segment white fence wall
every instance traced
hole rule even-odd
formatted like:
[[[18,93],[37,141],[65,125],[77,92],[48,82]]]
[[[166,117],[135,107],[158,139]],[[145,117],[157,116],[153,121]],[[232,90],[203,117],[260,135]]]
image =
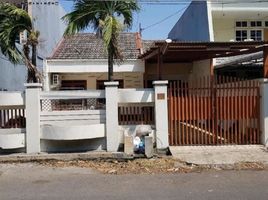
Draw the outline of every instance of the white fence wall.
[[[154,90],[152,89],[118,89],[118,103],[153,103],[154,101]]]
[[[104,138],[105,134],[106,114],[104,101],[99,99],[104,99],[105,97],[104,91],[100,90],[89,90],[85,91],[61,91],[41,92],[40,96],[41,104],[40,120],[41,132],[40,139],[47,140],[69,141],[72,140],[81,140],[99,138]]]
[[[161,142],[157,142],[159,148],[167,147],[166,140],[168,137],[168,131],[165,124],[167,116],[166,82],[162,82],[156,83],[154,89],[118,89],[118,82],[107,82],[105,90],[71,91],[58,91],[42,92],[40,84],[26,84],[26,93],[9,93],[11,92],[0,93],[0,111],[4,109],[25,109],[26,113],[23,117],[27,115],[26,122],[26,133],[24,128],[17,129],[13,127],[6,129],[0,129],[0,148],[5,149],[10,149],[26,147],[26,153],[37,153],[41,151],[54,151],[59,152],[62,150],[69,151],[99,149],[104,149],[108,151],[117,151],[119,147],[122,135],[122,127],[128,129],[132,124],[132,128],[142,121],[132,120],[138,118],[145,114],[152,117],[147,121],[149,126],[155,125],[155,137]],[[125,122],[131,122],[120,126],[119,124],[120,114],[127,118]],[[17,111],[13,112],[13,117],[12,122],[17,122],[17,117],[21,117]],[[156,111],[163,122],[156,124],[153,119],[158,119],[155,113]],[[124,109],[121,113],[118,113],[119,107],[123,105]],[[131,105],[139,108],[130,109]],[[4,115],[0,113],[1,121]],[[157,96],[161,96],[160,100]]]
[[[0,149],[16,149],[25,147],[25,111],[24,113],[25,106],[24,93],[20,92],[0,92]]]

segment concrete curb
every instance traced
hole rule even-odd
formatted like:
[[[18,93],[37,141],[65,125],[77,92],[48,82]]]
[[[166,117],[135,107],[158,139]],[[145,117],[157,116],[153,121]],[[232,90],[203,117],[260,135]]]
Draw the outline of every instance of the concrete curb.
[[[189,172],[199,172],[212,170],[213,171],[232,170],[237,171],[250,170],[259,171],[268,170],[268,163],[266,162],[239,162],[231,164],[198,164],[190,163],[182,161],[178,161],[175,165],[175,169],[177,168],[181,168],[187,170],[189,170]]]
[[[134,156],[119,152],[114,153],[106,152],[93,152],[87,153],[89,152],[85,153],[66,153],[48,154],[44,153],[38,154],[20,154],[4,155],[0,156],[0,163],[9,162],[25,162],[40,161],[44,161],[55,160],[62,161],[81,160],[91,160],[114,159],[121,160],[119,159],[125,160],[129,160],[134,159]]]

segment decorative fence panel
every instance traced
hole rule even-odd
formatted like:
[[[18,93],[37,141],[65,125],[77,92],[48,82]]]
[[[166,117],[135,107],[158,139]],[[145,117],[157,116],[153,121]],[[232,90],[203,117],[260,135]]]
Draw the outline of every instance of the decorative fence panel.
[[[133,125],[148,124],[152,125],[155,124],[155,117],[154,108],[155,107],[151,106],[130,105],[119,106],[118,109],[118,113],[119,125]]]
[[[41,101],[41,112],[40,121],[41,125],[47,124],[60,125],[68,124],[69,125],[75,125],[79,124],[84,125],[105,123],[105,96],[104,91],[98,90],[93,90],[91,91],[60,91],[42,92],[40,97]]]
[[[225,77],[208,77],[190,81],[186,83],[181,82],[171,82],[168,91],[169,98],[168,102],[169,110],[169,139],[171,145],[213,145],[236,144],[259,144],[261,132],[260,129],[260,100],[259,81],[255,80],[241,80]]]
[[[91,90],[89,91],[61,91],[41,92],[40,99],[41,110],[40,114],[41,136],[42,139],[57,140],[68,140],[87,139],[100,138],[105,136],[106,111],[105,108],[105,92],[102,90]]]
[[[0,92],[0,128],[4,129],[17,128],[25,128],[26,126],[25,112],[24,97],[24,93],[18,92]]]
[[[0,128],[8,129],[11,128],[26,128],[26,122],[25,113],[25,109],[22,107],[18,107],[16,108],[9,108],[3,109],[5,108],[0,108]]]
[[[11,149],[24,148],[25,146],[26,117],[25,112],[24,93],[18,92],[0,92],[0,149]]]
[[[118,100],[119,104],[118,109],[118,117],[119,125],[139,125],[141,124],[154,125],[155,123],[154,100],[154,91],[151,89],[119,89],[118,91],[118,95],[119,99]]]

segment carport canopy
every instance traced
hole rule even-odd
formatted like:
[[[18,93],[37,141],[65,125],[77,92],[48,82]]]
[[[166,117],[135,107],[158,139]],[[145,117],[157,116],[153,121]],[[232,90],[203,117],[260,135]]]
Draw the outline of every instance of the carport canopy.
[[[264,66],[264,77],[267,78],[268,76],[268,42],[260,41],[255,41],[233,42],[173,42],[175,41],[170,42],[160,41],[162,42],[157,42],[139,57],[147,62],[158,63],[157,68],[159,79],[161,79],[161,74],[163,63],[170,63],[191,62],[208,59],[237,56],[247,54],[263,51],[264,59],[263,58]],[[213,73],[213,62],[211,62],[211,73]]]

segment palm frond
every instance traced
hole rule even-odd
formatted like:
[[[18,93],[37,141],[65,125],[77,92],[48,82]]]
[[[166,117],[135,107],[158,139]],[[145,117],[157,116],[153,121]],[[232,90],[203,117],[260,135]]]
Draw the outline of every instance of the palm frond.
[[[118,39],[119,35],[122,30],[122,25],[119,20],[112,16],[107,16],[105,20],[103,21],[102,22],[103,35],[102,35],[104,43],[105,46],[108,51],[108,54],[110,50],[110,52],[114,58],[120,60],[118,61],[122,61],[123,58],[121,53],[120,48],[118,44]]]
[[[32,24],[31,19],[27,12],[21,9],[20,9],[13,5],[6,3],[1,3],[0,6],[0,16],[2,16],[0,20],[0,48],[3,54],[8,57],[8,58],[12,63],[16,64],[22,62],[23,59],[21,51],[17,48],[16,43],[16,39],[20,33],[26,30],[26,31],[30,32],[32,28]]]

